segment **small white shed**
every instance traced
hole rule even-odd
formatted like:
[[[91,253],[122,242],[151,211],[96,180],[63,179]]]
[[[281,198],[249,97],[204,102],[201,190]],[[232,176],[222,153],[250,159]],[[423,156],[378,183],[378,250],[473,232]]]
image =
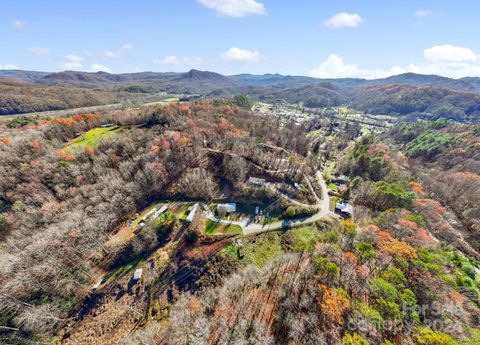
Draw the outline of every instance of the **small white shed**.
[[[135,281],[141,280],[140,279],[142,275],[143,271],[142,269],[138,269],[134,272],[133,279]]]

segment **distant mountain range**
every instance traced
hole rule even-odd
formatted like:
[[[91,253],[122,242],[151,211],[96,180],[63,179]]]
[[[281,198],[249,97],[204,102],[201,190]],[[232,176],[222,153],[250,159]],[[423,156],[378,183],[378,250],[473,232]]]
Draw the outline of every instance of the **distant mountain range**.
[[[49,74],[48,72],[27,71],[21,70],[0,70],[0,77],[5,78],[12,78],[19,79],[25,81],[36,81]]]
[[[196,85],[204,88],[200,93],[226,87],[240,87],[245,86],[282,88],[316,84],[330,85],[343,91],[352,91],[362,87],[383,84],[396,84],[418,86],[427,86],[447,88],[460,91],[475,92],[480,92],[480,77],[470,77],[458,79],[449,78],[436,75],[427,75],[408,73],[397,75],[386,78],[370,80],[355,78],[323,79],[304,76],[295,76],[276,74],[266,74],[262,75],[244,74],[225,76],[218,73],[193,69],[185,73],[163,72],[147,72],[114,74],[103,72],[95,72],[97,73],[68,71],[52,73],[34,71],[12,70],[0,70],[0,77],[13,78],[49,85],[69,85],[87,88],[94,88],[136,83],[160,87],[196,89]]]
[[[426,75],[407,73],[380,79],[370,80],[356,78],[322,79],[303,76],[292,76],[276,74],[267,74],[261,75],[243,74],[227,76],[214,72],[193,70],[183,73],[171,73],[148,72],[114,74],[103,72],[96,73],[67,71],[54,73],[14,70],[0,70],[0,86],[11,83],[16,79],[37,88],[48,86],[79,89],[87,89],[106,94],[131,93],[139,92],[150,93],[162,91],[180,94],[197,94],[209,97],[226,97],[240,93],[245,94],[255,99],[269,102],[283,100],[290,102],[301,102],[307,107],[328,107],[342,105],[351,106],[358,110],[375,114],[409,115],[414,118],[420,116],[433,118],[444,117],[473,122],[480,122],[480,78],[474,77],[455,79],[434,75]],[[6,95],[2,101],[7,105],[12,104],[12,100]]]

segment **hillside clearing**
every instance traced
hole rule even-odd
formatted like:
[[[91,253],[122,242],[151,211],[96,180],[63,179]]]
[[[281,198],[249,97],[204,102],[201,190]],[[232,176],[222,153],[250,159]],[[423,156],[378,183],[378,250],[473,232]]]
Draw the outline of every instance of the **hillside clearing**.
[[[113,126],[106,128],[95,128],[85,133],[70,141],[65,148],[65,151],[72,153],[80,151],[88,147],[96,147],[101,140],[123,131],[129,127],[125,126]]]

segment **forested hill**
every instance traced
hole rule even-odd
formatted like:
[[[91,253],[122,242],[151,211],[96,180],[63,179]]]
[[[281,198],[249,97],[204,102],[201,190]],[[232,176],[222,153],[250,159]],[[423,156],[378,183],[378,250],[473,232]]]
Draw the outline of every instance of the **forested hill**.
[[[193,70],[183,73],[165,72],[144,72],[115,74],[104,72],[89,72],[67,71],[55,73],[17,70],[0,70],[0,77],[5,77],[37,82],[43,84],[65,84],[88,87],[97,86],[105,86],[110,84],[137,83],[151,83],[160,86],[165,83],[188,81],[192,83],[199,82],[216,84],[218,88],[227,84],[231,85],[244,86],[294,87],[303,85],[324,84],[328,83],[333,85],[337,88],[345,91],[357,90],[365,87],[377,85],[394,85],[427,86],[445,88],[460,91],[478,92],[480,84],[480,78],[474,77],[455,79],[434,75],[427,75],[408,73],[392,76],[387,78],[370,80],[355,78],[323,79],[304,76],[296,76],[276,74],[268,74],[260,75],[244,74],[225,76],[214,72]]]
[[[423,86],[419,87],[408,85],[386,84],[361,88],[355,95],[350,102],[353,107],[368,113],[378,114],[409,115],[413,119],[420,117],[431,119],[446,118],[458,121],[465,121],[475,123],[480,122],[480,94],[472,92],[465,92],[444,88],[429,86]]]
[[[211,98],[226,97],[238,94],[245,94],[256,100],[273,102],[281,100],[292,103],[299,103],[311,108],[322,108],[346,105],[355,110],[373,114],[404,116],[408,119],[426,118],[430,119],[447,118],[462,122],[480,123],[480,78],[453,79],[434,75],[423,75],[408,73],[382,79],[370,80],[349,78],[345,79],[320,79],[302,76],[286,76],[278,74],[253,75],[247,74],[229,76],[207,71],[192,70],[185,73],[167,73],[147,72],[116,74],[101,72],[92,73],[69,71],[48,74],[40,72],[22,71],[0,71],[0,76],[8,76],[8,81],[0,79],[0,87],[9,91],[1,94],[0,101],[3,105],[0,114],[7,114],[69,108],[73,106],[85,106],[103,104],[119,99],[119,92],[151,94],[161,92],[180,94],[197,94]],[[72,94],[72,97],[60,97],[61,93]],[[18,80],[18,85],[12,87],[12,80]],[[31,90],[26,96],[24,90]]]

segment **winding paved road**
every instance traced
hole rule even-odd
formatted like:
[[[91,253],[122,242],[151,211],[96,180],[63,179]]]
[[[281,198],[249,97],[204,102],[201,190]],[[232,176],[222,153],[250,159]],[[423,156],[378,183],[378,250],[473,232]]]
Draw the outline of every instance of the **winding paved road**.
[[[251,223],[249,219],[245,219],[240,221],[234,221],[217,218],[211,210],[205,203],[201,203],[201,207],[209,220],[218,223],[230,225],[236,225],[241,227],[244,235],[254,234],[269,231],[281,229],[296,225],[307,224],[315,222],[323,218],[330,216],[337,217],[334,213],[330,211],[330,198],[328,194],[327,186],[320,171],[317,171],[316,176],[322,190],[322,200],[318,199],[318,204],[314,205],[309,205],[303,204],[293,199],[271,187],[277,194],[300,206],[313,207],[318,207],[318,212],[311,216],[295,219],[283,220],[264,225],[256,223]]]
[[[322,190],[322,198],[317,206],[318,208],[318,212],[311,216],[302,218],[288,220],[284,220],[264,225],[255,223],[250,224],[242,228],[244,235],[253,234],[285,228],[295,225],[307,224],[315,222],[323,218],[330,216],[337,217],[334,213],[330,211],[330,198],[328,194],[328,189],[323,177],[320,171],[317,171],[316,176]]]

